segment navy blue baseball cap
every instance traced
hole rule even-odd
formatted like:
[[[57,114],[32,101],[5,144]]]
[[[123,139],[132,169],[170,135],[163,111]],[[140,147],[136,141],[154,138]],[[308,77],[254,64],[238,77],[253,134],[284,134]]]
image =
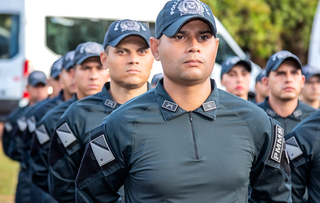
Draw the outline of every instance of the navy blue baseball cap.
[[[302,67],[302,70],[304,71],[302,71],[306,81],[311,78],[311,77],[316,76],[320,77],[320,70],[317,69],[308,65],[306,65]]]
[[[45,87],[47,84],[47,79],[45,73],[41,71],[36,70],[36,71],[31,72],[28,77],[28,84],[34,87],[39,84],[43,84]]]
[[[63,57],[63,62],[62,66],[65,70],[69,71],[68,70],[74,66],[74,61],[75,51],[74,50],[67,52]]]
[[[290,60],[296,63],[301,70],[302,70],[302,66],[299,58],[295,55],[288,51],[285,50],[281,51],[280,51],[272,55],[268,61],[266,67],[266,75],[268,78],[270,71],[276,71],[282,63],[282,62],[286,60]]]
[[[232,67],[234,67],[236,65],[243,65],[250,73],[252,69],[251,62],[247,60],[243,60],[236,56],[234,56],[229,58],[224,62],[222,63],[221,67],[220,78],[222,79],[223,74],[224,74],[230,71]]]
[[[169,37],[173,36],[182,28],[184,24],[192,19],[197,19],[202,20],[207,23],[211,30],[212,34],[216,37],[217,30],[215,22],[214,16],[209,6],[204,3],[197,0],[171,0],[173,1],[168,1],[158,15],[155,23],[156,27],[155,30],[156,34],[156,38],[159,39],[163,34]]]
[[[156,85],[161,78],[163,78],[163,73],[158,73],[154,75],[151,81],[151,85]]]
[[[262,69],[258,75],[256,77],[255,82],[257,83],[258,82],[262,82],[262,80],[265,76],[266,78],[266,70],[264,69]]]
[[[63,57],[60,57],[59,59],[54,62],[51,68],[50,75],[50,77],[55,79],[56,78],[58,77],[61,72],[63,61]]]
[[[100,54],[104,51],[102,45],[98,43],[94,42],[86,42],[78,45],[75,50],[75,54],[74,59],[75,65],[79,65],[83,63],[85,60],[91,57],[100,57]]]
[[[108,45],[115,47],[125,38],[129,36],[135,35],[140,37],[145,40],[148,45],[148,47],[150,47],[149,40],[151,36],[151,34],[149,28],[144,24],[138,21],[131,20],[127,19],[123,20],[121,20],[113,22],[109,27],[107,32],[106,33],[104,39],[103,46],[104,50]]]

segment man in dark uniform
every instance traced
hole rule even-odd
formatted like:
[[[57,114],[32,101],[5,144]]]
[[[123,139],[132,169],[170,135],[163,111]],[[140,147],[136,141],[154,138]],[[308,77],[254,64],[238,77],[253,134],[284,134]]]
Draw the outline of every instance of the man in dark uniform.
[[[55,198],[61,202],[75,202],[74,183],[86,145],[89,141],[88,131],[101,124],[103,118],[107,116],[114,110],[127,101],[145,92],[152,87],[147,83],[154,59],[149,46],[149,39],[151,35],[147,26],[140,22],[129,20],[121,20],[112,23],[109,28],[105,36],[103,45],[105,50],[101,55],[101,62],[104,67],[109,68],[110,76],[110,82],[107,82],[100,93],[90,96],[76,102],[69,107],[59,120],[53,137],[49,155],[50,169],[49,177],[51,185],[50,186],[55,192]],[[61,144],[67,137],[65,136],[74,137],[73,141],[66,145]]]
[[[302,89],[300,96],[300,100],[304,103],[316,109],[319,109],[320,107],[320,99],[319,101],[320,95],[320,71],[313,67],[307,65],[302,68],[304,76],[305,76],[305,84],[303,88]]]
[[[316,112],[296,126],[291,133],[285,136],[286,142],[286,147],[291,161],[292,177],[292,196],[293,202],[301,202],[316,203],[320,202],[320,124],[320,111],[316,111]]]
[[[270,90],[269,96],[261,103],[257,105],[264,109],[269,116],[279,121],[284,129],[285,135],[292,131],[295,126],[310,115],[315,112],[315,109],[299,101],[298,98],[305,81],[305,76],[303,76],[301,63],[298,57],[288,51],[280,51],[271,56],[267,63],[266,68],[266,76],[263,80],[264,84],[267,85]]]
[[[161,61],[164,72],[164,76],[154,89],[125,103],[107,117],[100,126],[90,131],[91,140],[86,149],[76,180],[76,202],[116,202],[119,198],[117,191],[124,184],[126,202],[244,202],[248,202],[248,184],[252,185],[251,202],[291,202],[290,170],[283,143],[283,130],[274,119],[268,117],[265,112],[253,104],[217,88],[215,81],[209,78],[214,66],[219,42],[213,14],[207,5],[197,0],[183,0],[181,1],[168,1],[156,19],[156,38],[150,38],[150,46],[155,59]]]
[[[263,102],[265,99],[269,94],[269,90],[268,86],[265,85],[262,81],[263,78],[266,77],[266,70],[264,69],[256,76],[255,83],[255,103],[257,104]]]
[[[17,187],[16,194],[15,202],[31,202],[30,195],[32,185],[30,178],[28,164],[25,159],[24,148],[24,136],[25,132],[29,130],[28,125],[27,118],[30,112],[31,112],[41,103],[48,97],[47,89],[48,89],[47,83],[47,79],[45,75],[42,71],[33,71],[28,77],[27,91],[29,92],[30,97],[28,107],[24,108],[24,109],[16,120],[16,124],[12,125],[17,129],[12,129],[8,143],[8,147],[7,152],[8,156],[12,159],[20,162],[20,168]]]
[[[221,69],[220,80],[221,78],[221,83],[226,89],[226,91],[237,96],[246,100],[248,100],[248,95],[250,87],[250,77],[251,79],[250,73],[252,69],[251,64],[251,62],[246,60],[241,60],[239,57],[235,56],[231,57],[224,62],[222,64]]]

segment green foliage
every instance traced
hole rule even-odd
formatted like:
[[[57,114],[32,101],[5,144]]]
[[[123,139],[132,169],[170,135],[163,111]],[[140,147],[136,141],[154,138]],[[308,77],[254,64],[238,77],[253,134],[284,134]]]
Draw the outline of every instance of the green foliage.
[[[210,6],[214,14],[220,21],[243,50],[249,52],[251,56],[251,60],[263,67],[264,67],[269,57],[274,53],[281,50],[288,50],[300,57],[302,63],[306,63],[313,19],[317,6],[318,0],[301,0],[297,1],[287,0],[236,0],[201,0]]]

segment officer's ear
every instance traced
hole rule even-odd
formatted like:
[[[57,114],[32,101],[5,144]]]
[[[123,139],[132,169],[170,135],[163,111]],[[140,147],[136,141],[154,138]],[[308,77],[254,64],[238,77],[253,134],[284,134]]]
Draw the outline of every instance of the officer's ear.
[[[150,43],[150,47],[153,55],[155,59],[155,60],[160,61],[160,57],[159,50],[160,40],[153,37],[151,37],[149,41]]]
[[[107,62],[108,54],[106,52],[102,52],[100,55],[100,59],[101,63],[104,68],[108,68],[107,65],[106,60]]]
[[[267,77],[263,77],[262,80],[263,85],[267,86],[269,89],[269,78]]]

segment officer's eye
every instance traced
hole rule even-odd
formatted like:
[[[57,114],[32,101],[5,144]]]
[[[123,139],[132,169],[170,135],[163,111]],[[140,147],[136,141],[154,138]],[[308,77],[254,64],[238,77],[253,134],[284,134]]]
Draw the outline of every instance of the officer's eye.
[[[117,53],[120,54],[125,54],[127,52],[124,50],[118,50]]]
[[[199,37],[199,40],[205,40],[209,39],[209,36],[207,35],[203,35]]]
[[[174,37],[176,38],[174,39],[176,39],[180,40],[184,38],[182,35],[178,35]]]
[[[142,54],[146,54],[147,52],[147,50],[146,49],[143,49],[139,50],[139,53]]]

